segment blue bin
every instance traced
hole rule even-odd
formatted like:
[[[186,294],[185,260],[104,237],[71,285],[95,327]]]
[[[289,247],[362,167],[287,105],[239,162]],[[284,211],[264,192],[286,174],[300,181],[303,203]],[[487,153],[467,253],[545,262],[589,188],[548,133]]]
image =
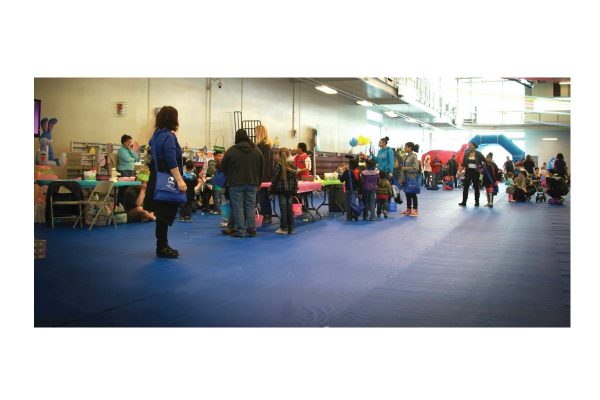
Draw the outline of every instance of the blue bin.
[[[396,212],[397,210],[397,206],[396,202],[392,199],[388,205],[388,211],[391,212]]]

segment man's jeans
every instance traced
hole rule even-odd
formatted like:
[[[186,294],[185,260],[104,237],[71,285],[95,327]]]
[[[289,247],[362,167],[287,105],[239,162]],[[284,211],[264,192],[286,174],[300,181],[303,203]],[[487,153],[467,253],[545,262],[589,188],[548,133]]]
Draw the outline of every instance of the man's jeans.
[[[255,220],[255,215],[256,199],[258,187],[255,185],[235,185],[230,187],[229,186],[230,203],[232,208],[232,212],[234,220],[234,227],[239,233],[243,234],[249,231],[256,231]]]

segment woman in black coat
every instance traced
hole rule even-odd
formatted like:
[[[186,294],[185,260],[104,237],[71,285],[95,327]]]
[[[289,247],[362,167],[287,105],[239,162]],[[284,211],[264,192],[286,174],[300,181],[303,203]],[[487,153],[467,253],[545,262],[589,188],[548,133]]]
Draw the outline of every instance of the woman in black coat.
[[[154,212],[156,217],[156,253],[158,257],[171,258],[178,258],[179,252],[168,245],[168,227],[174,222],[180,203],[173,202],[155,201],[154,196],[157,176],[155,162],[160,172],[167,172],[172,175],[180,192],[186,192],[187,186],[182,177],[182,151],[175,134],[179,126],[177,109],[169,106],[163,106],[157,115],[154,134],[150,140],[150,145],[157,159],[152,159],[149,165],[150,175],[143,209]]]
[[[479,169],[485,162],[485,158],[482,153],[476,150],[477,144],[471,141],[468,148],[465,152],[461,165],[460,170],[465,169],[465,178],[463,184],[463,195],[462,202],[457,204],[460,206],[466,206],[466,202],[468,198],[469,188],[472,182],[474,188],[475,198],[475,206],[479,207],[480,187],[480,174]]]
[[[258,125],[255,127],[256,141],[256,146],[263,156],[264,161],[262,175],[261,173],[262,182],[271,182],[273,171],[273,159],[272,142],[269,136],[266,128],[262,125]],[[263,189],[259,189],[258,198],[260,209],[260,214],[264,216],[263,223],[267,224],[271,223],[272,209],[268,189],[264,188]]]
[[[525,160],[523,163],[523,167],[528,173],[530,177],[534,175],[535,163],[531,155],[527,155]]]

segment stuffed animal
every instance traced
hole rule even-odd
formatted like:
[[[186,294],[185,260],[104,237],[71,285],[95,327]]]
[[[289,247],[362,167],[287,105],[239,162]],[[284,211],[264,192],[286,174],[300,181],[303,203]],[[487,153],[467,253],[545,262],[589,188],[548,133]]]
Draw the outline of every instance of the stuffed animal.
[[[49,119],[47,118],[42,118],[41,123],[42,132],[39,138],[40,140],[40,145],[42,145],[42,139],[46,139],[47,154],[50,161],[55,161],[53,152],[52,143],[52,130],[58,121],[55,117]]]
[[[50,150],[49,149],[49,141],[45,138],[40,138],[40,146],[37,152],[36,157],[36,165],[56,165],[55,161],[50,159],[49,154]]]
[[[51,119],[43,118],[40,122],[42,132],[39,137],[39,141],[40,147],[36,155],[36,164],[41,165],[66,165],[66,153],[62,153],[59,159],[55,159],[54,156],[52,144],[52,130],[59,120],[53,117]]]

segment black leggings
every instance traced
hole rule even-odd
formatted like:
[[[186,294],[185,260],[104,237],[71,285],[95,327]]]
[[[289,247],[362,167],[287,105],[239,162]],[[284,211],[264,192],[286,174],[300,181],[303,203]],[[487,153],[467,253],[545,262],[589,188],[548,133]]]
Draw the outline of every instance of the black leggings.
[[[467,169],[465,173],[465,178],[463,184],[463,198],[462,202],[465,204],[468,198],[470,184],[473,183],[474,189],[475,199],[475,203],[479,204],[480,190],[480,179],[479,181],[480,176],[479,172],[475,169]]]
[[[410,209],[418,209],[418,201],[417,194],[412,194],[406,193],[407,203],[407,208]]]
[[[155,223],[156,225],[156,231],[157,246],[156,244],[157,250],[159,250],[165,248],[168,244],[168,237],[167,239],[168,229],[169,225],[166,223],[157,218]]]

